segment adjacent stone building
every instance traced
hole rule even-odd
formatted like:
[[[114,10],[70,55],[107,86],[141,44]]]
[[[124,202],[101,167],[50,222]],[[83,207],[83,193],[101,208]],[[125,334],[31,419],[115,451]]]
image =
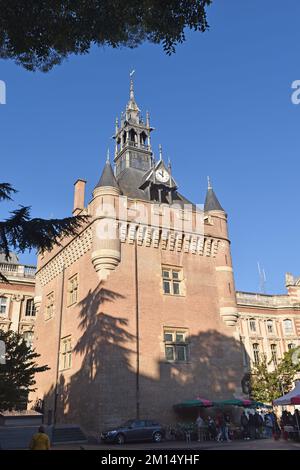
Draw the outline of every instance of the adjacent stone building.
[[[76,422],[89,432],[97,432],[106,427],[134,417],[155,418],[167,424],[174,419],[173,404],[200,396],[214,399],[241,396],[242,362],[243,353],[237,326],[238,315],[226,215],[209,182],[204,209],[187,200],[182,194],[175,179],[176,170],[164,160],[161,147],[156,160],[152,148],[150,118],[148,112],[144,122],[136,102],[131,80],[129,101],[120,121],[116,120],[115,137],[114,171],[108,156],[101,176],[94,189],[90,202],[85,206],[85,180],[76,181],[73,214],[84,214],[90,216],[76,237],[64,240],[49,253],[39,256],[36,279],[35,305],[38,312],[35,345],[40,355],[40,363],[49,365],[51,370],[37,375],[38,390],[32,399],[43,399],[47,422]]]
[[[35,273],[36,267],[27,265],[20,264],[17,256],[13,252],[7,260],[4,254],[0,254],[0,273],[4,276],[0,280],[0,328],[6,331],[10,329],[23,335],[29,345],[33,343],[35,319],[34,294],[35,288]]]
[[[240,292],[236,292],[239,316],[238,329],[244,348],[244,370],[249,370],[259,361],[263,354],[266,356],[270,369],[274,367],[287,351],[300,345],[300,278],[295,278],[291,274],[287,274],[286,279],[287,295],[270,295],[254,293]]]

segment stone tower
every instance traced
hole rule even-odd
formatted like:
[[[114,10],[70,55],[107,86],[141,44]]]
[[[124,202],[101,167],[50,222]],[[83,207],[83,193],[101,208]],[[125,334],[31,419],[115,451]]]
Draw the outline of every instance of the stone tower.
[[[36,286],[36,301],[38,309],[36,347],[41,356],[39,362],[50,366],[49,370],[37,376],[37,391],[34,398],[44,399],[47,416],[56,422],[76,422],[89,432],[98,432],[104,428],[134,417],[157,419],[166,424],[176,420],[172,405],[199,396],[210,398],[229,398],[241,393],[242,357],[236,329],[237,310],[226,215],[209,183],[204,210],[182,195],[169,162],[165,162],[161,146],[156,160],[151,146],[150,135],[153,129],[150,125],[149,112],[144,123],[134,96],[133,80],[131,80],[129,101],[120,121],[116,120],[115,137],[114,171],[108,153],[100,179],[94,188],[91,202],[84,204],[84,179],[75,182],[74,214],[88,214],[88,220],[75,237],[66,239],[50,252],[39,256]]]

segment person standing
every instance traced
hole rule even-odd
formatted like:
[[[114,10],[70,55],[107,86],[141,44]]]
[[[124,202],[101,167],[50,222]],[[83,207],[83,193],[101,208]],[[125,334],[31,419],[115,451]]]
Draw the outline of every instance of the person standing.
[[[34,434],[32,438],[29,446],[30,450],[50,450],[50,441],[48,435],[47,435],[43,426],[39,426],[38,433]]]
[[[204,430],[205,424],[203,419],[199,413],[197,420],[196,421],[196,422],[198,438],[198,442],[202,442],[204,437]]]
[[[241,417],[240,421],[242,430],[243,439],[245,440],[249,439],[249,420],[247,415],[245,411],[243,411]]]

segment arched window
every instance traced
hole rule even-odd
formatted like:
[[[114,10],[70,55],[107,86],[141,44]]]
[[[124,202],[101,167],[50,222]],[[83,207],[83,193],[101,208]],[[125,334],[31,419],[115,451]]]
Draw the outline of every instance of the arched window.
[[[274,333],[274,327],[273,320],[267,320],[267,332],[270,334]]]
[[[5,297],[0,297],[0,314],[5,315],[7,314],[7,298]]]
[[[254,343],[252,346],[253,350],[253,355],[254,363],[257,364],[259,363],[259,358],[260,360],[259,355],[260,357],[259,345],[258,343]]]
[[[256,320],[253,318],[252,317],[249,321],[249,325],[251,333],[252,332],[256,332]]]
[[[293,325],[292,320],[288,319],[286,319],[283,321],[284,329],[284,333],[287,334],[292,334],[293,332]]]
[[[272,360],[275,366],[276,364],[277,366],[277,345],[275,344],[271,344],[271,352]]]

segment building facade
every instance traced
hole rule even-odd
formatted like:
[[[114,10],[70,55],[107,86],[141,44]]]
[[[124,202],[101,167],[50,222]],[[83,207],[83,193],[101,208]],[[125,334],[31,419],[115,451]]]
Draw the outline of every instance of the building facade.
[[[0,254],[0,272],[3,277],[0,281],[0,328],[5,331],[12,330],[21,334],[29,345],[33,344],[35,320],[34,293],[35,291],[35,273],[36,267],[27,265],[20,264],[16,255],[12,253],[8,261],[3,254]]]
[[[287,351],[300,345],[300,278],[296,278],[290,274],[286,274],[286,281],[287,295],[270,295],[254,293],[240,292],[236,292],[239,317],[238,324],[238,328],[241,339],[243,345],[244,355],[243,361],[245,370],[250,370],[261,358],[263,354],[269,363],[269,368],[272,370]]]
[[[90,202],[85,206],[85,180],[78,180],[75,185],[73,214],[87,215],[88,219],[76,236],[62,241],[62,245],[38,257],[35,299],[37,314],[35,345],[40,355],[40,364],[48,364],[50,370],[37,375],[37,391],[32,399],[43,399],[47,422],[77,422],[88,432],[96,432],[127,419],[138,417],[157,419],[165,423],[174,421],[173,405],[183,400],[201,396],[213,399],[241,396],[241,381],[243,373],[242,348],[237,327],[238,315],[226,215],[209,182],[204,209],[185,199],[179,190],[170,163],[164,161],[161,148],[156,160],[151,145],[151,128],[149,113],[144,122],[136,102],[131,80],[129,101],[120,121],[116,120],[114,166],[113,170],[108,156],[100,179],[94,189]]]

